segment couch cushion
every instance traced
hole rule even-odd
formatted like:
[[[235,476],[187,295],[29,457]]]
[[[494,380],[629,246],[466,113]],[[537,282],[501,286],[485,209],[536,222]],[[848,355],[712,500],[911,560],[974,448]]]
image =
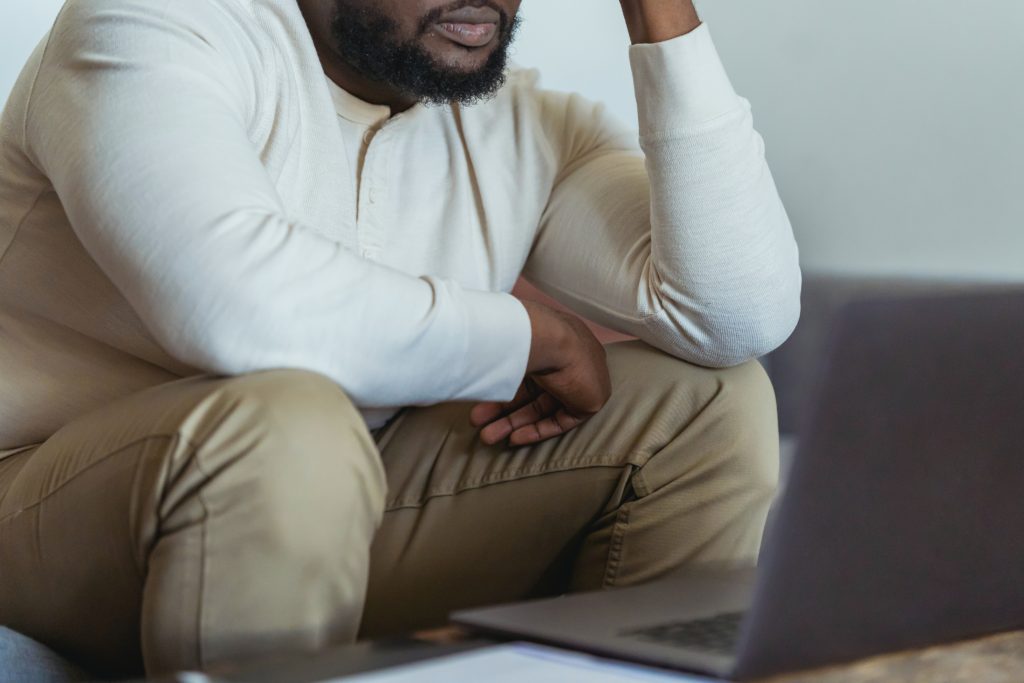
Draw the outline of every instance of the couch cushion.
[[[819,373],[818,368],[837,315],[846,304],[859,299],[893,298],[931,293],[951,293],[959,291],[1006,288],[1006,284],[977,282],[962,280],[828,275],[810,273],[804,277],[801,318],[791,338],[771,355],[766,363],[775,386],[778,399],[780,430],[783,434],[798,434],[800,430],[799,422]]]

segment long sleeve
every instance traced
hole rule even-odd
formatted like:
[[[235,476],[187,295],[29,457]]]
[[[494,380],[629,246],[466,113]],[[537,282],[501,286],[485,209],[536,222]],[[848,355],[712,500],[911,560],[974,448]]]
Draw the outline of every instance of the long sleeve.
[[[789,336],[799,315],[800,274],[798,252],[789,221],[766,162],[763,141],[753,127],[749,103],[734,92],[705,25],[689,34],[663,43],[632,46],[630,54],[639,112],[641,151],[629,131],[577,95],[565,101],[554,138],[561,149],[563,168],[558,176],[524,275],[542,290],[583,315],[606,326],[636,336],[677,357],[706,366],[729,366],[769,352]]]
[[[530,322],[523,305],[507,294],[465,290],[450,279],[412,276],[358,257],[310,226],[297,223],[288,214],[249,134],[258,100],[258,67],[237,56],[238,29],[214,3],[160,3],[121,1],[69,3],[57,23],[34,88],[25,138],[34,162],[51,181],[78,239],[130,304],[155,339],[175,358],[207,373],[232,374],[287,367],[315,370],[337,381],[360,407],[385,407],[467,399],[510,400],[524,375],[530,342]]]

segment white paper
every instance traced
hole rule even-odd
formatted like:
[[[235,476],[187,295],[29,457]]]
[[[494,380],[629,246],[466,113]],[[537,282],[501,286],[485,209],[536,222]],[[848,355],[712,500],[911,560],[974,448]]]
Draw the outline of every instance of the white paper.
[[[622,683],[655,682],[662,683],[699,682],[713,680],[705,678],[608,660],[577,653],[523,643],[515,643],[489,647],[399,667],[327,681],[322,683],[455,683],[465,682],[522,683]]]
[[[200,672],[182,672],[175,675],[176,683],[214,683],[212,679],[205,674]]]

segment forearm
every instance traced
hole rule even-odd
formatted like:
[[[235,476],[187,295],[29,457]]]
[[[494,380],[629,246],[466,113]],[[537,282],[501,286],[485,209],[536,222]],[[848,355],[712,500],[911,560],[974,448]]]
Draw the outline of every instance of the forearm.
[[[541,289],[580,314],[603,325],[640,338],[674,356],[705,366],[732,366],[772,350],[790,334],[799,311],[800,276],[795,242],[784,210],[759,149],[758,141],[743,119],[734,119],[726,128],[657,146],[647,160],[648,175],[643,159],[624,153],[611,153],[590,163],[556,191],[524,275]]]
[[[687,34],[701,24],[692,0],[620,0],[620,2],[631,40],[633,44],[657,43]]]
[[[615,144],[611,136],[555,188],[525,275],[540,288],[596,322],[638,336],[673,355],[704,365],[732,365],[769,351],[788,337],[799,311],[800,272],[792,230],[767,165],[762,140],[754,129],[748,103],[735,93],[714,48],[708,29],[702,26],[684,37],[659,43],[633,45],[631,56],[639,108],[640,140],[646,160]]]
[[[697,325],[708,364],[733,364],[771,350],[788,336],[798,316],[800,279],[797,250],[790,224],[767,164],[763,142],[753,125],[749,103],[735,93],[705,26],[682,38],[662,44],[633,46],[631,55],[640,115],[641,145],[645,151],[651,196],[649,295],[662,313],[653,319],[667,335]]]
[[[676,139],[646,143],[651,193],[651,249],[647,278],[640,286],[658,314],[645,321],[654,333],[676,339],[688,332],[700,347],[703,365],[733,365],[774,350],[790,334],[799,313],[800,274],[797,249],[788,218],[767,165],[760,136],[753,129],[748,111],[728,116],[713,126]]]

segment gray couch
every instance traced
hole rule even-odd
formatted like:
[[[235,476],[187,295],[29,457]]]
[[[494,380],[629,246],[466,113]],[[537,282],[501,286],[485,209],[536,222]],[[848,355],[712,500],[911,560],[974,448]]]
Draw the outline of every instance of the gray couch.
[[[783,474],[787,471],[802,428],[801,421],[819,376],[819,364],[822,360],[836,317],[846,304],[859,299],[895,298],[931,294],[951,294],[964,291],[993,290],[1005,287],[1001,284],[976,281],[926,278],[842,276],[810,273],[805,275],[800,323],[788,341],[772,354],[762,359],[775,387],[778,403]]]
[[[802,319],[789,341],[764,361],[776,388],[783,448],[783,470],[787,469],[800,429],[800,416],[817,374],[816,367],[836,315],[844,304],[857,298],[902,296],[939,291],[950,291],[985,286],[962,282],[898,278],[888,279],[811,275],[805,277]],[[50,683],[85,680],[83,673],[46,648],[0,626],[0,683]]]

